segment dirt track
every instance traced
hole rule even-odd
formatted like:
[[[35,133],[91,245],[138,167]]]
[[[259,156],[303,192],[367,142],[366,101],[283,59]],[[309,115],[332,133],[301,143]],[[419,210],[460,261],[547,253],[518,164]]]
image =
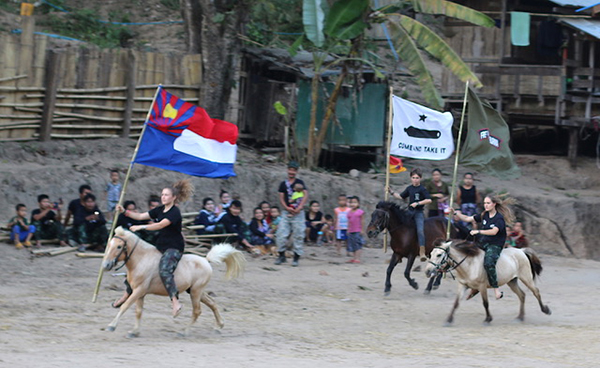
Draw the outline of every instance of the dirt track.
[[[127,311],[115,333],[103,331],[117,312],[108,306],[122,291],[122,278],[105,274],[97,304],[90,303],[101,259],[80,259],[71,254],[48,258],[31,259],[27,251],[0,243],[0,266],[3,275],[0,282],[0,366],[19,364],[24,367],[143,367],[166,366],[265,367],[389,367],[393,366],[534,367],[591,367],[599,365],[598,336],[600,296],[597,291],[600,269],[598,262],[546,256],[541,256],[545,269],[538,283],[544,300],[552,310],[552,316],[543,315],[528,290],[525,323],[514,322],[518,306],[517,297],[505,286],[505,299],[490,302],[494,320],[490,326],[483,326],[484,313],[479,297],[461,304],[452,327],[441,327],[455,296],[456,282],[446,278],[440,289],[427,296],[422,293],[426,280],[422,273],[415,274],[420,286],[418,291],[411,290],[402,275],[403,264],[395,271],[391,296],[383,297],[383,285],[387,256],[379,249],[366,249],[364,264],[347,265],[328,248],[309,247],[299,268],[273,266],[271,258],[248,259],[245,277],[231,282],[223,281],[224,266],[218,266],[208,289],[214,293],[226,324],[221,333],[213,330],[214,320],[207,307],[187,338],[177,336],[189,317],[191,306],[185,297],[183,314],[174,322],[170,316],[170,304],[165,297],[148,296],[146,300],[140,338],[130,339],[124,337],[133,326],[134,310]]]

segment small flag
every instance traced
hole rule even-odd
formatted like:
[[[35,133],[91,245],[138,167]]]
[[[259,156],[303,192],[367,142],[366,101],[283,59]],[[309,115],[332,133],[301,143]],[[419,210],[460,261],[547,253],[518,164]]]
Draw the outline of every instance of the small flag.
[[[390,153],[399,156],[419,159],[442,160],[450,157],[454,150],[454,144],[452,133],[453,115],[449,112],[442,113],[403,99],[393,95],[393,132]]]
[[[486,101],[481,101],[475,92],[469,89],[468,94],[468,131],[467,136],[459,158],[461,164],[472,167],[480,171],[489,173],[498,177],[505,179],[515,178],[520,176],[520,170],[514,161],[514,158],[509,146],[510,134],[508,126],[499,113]]]
[[[401,159],[390,155],[389,161],[390,163],[390,167],[389,169],[390,173],[398,173],[403,172],[407,170],[404,166],[403,168],[403,163]]]
[[[217,119],[212,119],[204,109],[182,100],[159,86],[156,100],[151,107],[151,114],[134,162],[145,165],[152,166],[196,176],[219,178],[235,177],[234,164],[236,160],[238,131],[237,125]]]

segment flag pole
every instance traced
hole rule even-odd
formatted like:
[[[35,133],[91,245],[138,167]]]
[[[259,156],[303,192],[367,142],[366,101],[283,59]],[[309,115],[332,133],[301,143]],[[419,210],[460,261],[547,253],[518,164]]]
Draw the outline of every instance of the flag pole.
[[[392,133],[392,126],[393,104],[393,87],[389,85],[388,119],[387,139],[386,152],[386,172],[384,194],[384,198],[386,202],[389,198],[389,193],[388,191],[390,179],[390,153]],[[388,234],[387,231],[384,235],[383,243],[384,253],[388,252],[387,251],[388,241]]]
[[[463,127],[464,119],[467,103],[467,99],[469,87],[469,81],[467,81],[465,87],[465,92],[463,101],[463,105],[460,122],[457,141],[455,154],[455,158],[453,174],[452,189],[451,189],[449,206],[453,205],[455,191],[457,178],[458,164],[460,149]],[[446,233],[446,238],[449,239],[450,235],[451,221],[452,215],[449,215]]]
[[[159,92],[162,87],[160,83],[157,88],[151,104],[145,121],[141,132],[136,145],[131,161],[130,161],[128,169],[119,198],[118,205],[122,205],[133,166],[136,157],[144,134],[146,130],[148,120],[149,120],[153,107]],[[92,300],[92,303],[96,303],[99,290],[103,275],[103,268],[101,263],[99,271],[95,288]],[[116,206],[110,231],[108,235],[107,242],[105,249],[105,253],[108,248],[108,243],[113,235],[117,221],[119,213]]]

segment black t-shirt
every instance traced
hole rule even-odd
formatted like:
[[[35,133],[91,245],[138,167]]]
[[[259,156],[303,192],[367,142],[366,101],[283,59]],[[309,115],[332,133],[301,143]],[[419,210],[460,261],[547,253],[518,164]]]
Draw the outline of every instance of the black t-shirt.
[[[148,212],[151,218],[155,219],[159,222],[166,218],[171,222],[168,226],[158,231],[158,235],[155,247],[162,253],[171,248],[176,249],[183,253],[185,244],[184,243],[184,239],[182,233],[182,217],[179,209],[177,206],[173,206],[166,212],[164,212],[165,205],[161,205],[153,209]]]
[[[85,222],[85,208],[81,203],[80,199],[73,199],[69,204],[68,209],[71,213],[73,217],[73,226],[77,226]]]
[[[306,212],[305,216],[306,226],[308,227],[312,227],[314,226],[310,223],[313,221],[322,221],[322,219],[323,215],[321,211],[318,211],[312,219],[310,217],[310,212]],[[317,225],[320,226],[321,226],[321,224]]]
[[[286,180],[282,181],[279,187],[278,192],[284,194],[284,200],[287,206],[290,206],[290,199],[292,196],[294,191],[293,188],[295,184],[299,183],[303,185],[305,191],[306,190],[307,190],[306,186],[302,180],[296,178],[291,184]]]
[[[409,198],[409,205],[415,202],[421,201],[425,199],[431,199],[429,193],[423,185],[416,186],[410,185],[399,195],[404,199]],[[424,205],[417,205],[414,210],[423,211]]]
[[[51,210],[46,213],[46,215],[38,220],[42,225],[48,225],[56,221],[56,213],[52,210]],[[34,216],[39,214],[43,211],[39,208],[32,211],[31,216],[30,222],[33,223],[34,221]]]
[[[102,213],[96,205],[93,210],[88,210],[82,206],[82,209],[78,213],[83,222],[80,222],[85,224],[86,231],[93,231],[97,228],[101,226],[105,226],[106,221]],[[98,214],[98,220],[86,220],[85,218],[96,213]]]
[[[473,186],[469,189],[466,189],[460,185],[459,189],[461,193],[461,204],[470,203],[476,203],[476,188],[477,187]]]
[[[219,221],[219,223],[223,224],[225,229],[226,233],[238,233],[236,240],[241,241],[244,235],[245,225],[239,216],[234,216],[229,213],[224,214]]]
[[[495,228],[499,229],[498,233],[494,236],[484,235],[481,236],[481,243],[484,244],[488,243],[499,246],[504,246],[506,239],[506,226],[504,218],[501,213],[497,212],[491,219],[488,212],[484,212],[483,218],[480,213],[473,216],[476,222],[482,222],[483,225],[482,230],[486,230]]]
[[[117,220],[116,227],[122,226],[124,229],[128,229],[132,226],[137,225],[144,225],[149,223],[146,221],[139,220],[135,220],[129,217],[125,216],[125,213],[120,213]]]

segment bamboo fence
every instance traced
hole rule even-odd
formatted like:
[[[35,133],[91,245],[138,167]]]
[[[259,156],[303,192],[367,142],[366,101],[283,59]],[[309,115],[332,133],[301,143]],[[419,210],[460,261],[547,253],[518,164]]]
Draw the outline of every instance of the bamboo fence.
[[[94,48],[72,48],[58,51],[50,49],[47,36],[32,34],[33,21],[24,17],[22,35],[0,34],[0,141],[15,141],[86,138],[126,137],[138,138],[156,88],[160,84],[185,100],[197,103],[202,80],[201,54],[166,54],[120,49],[101,50]]]

